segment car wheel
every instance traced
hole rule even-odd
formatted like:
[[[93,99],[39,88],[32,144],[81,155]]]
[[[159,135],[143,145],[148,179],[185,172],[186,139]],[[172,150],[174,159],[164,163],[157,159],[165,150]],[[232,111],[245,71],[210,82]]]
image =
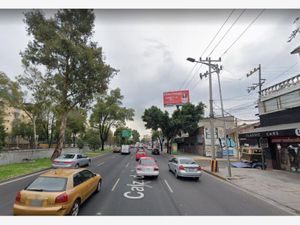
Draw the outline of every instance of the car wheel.
[[[96,191],[94,192],[99,193],[101,191],[102,187],[102,182],[100,179],[97,185]]]
[[[80,202],[78,198],[74,203],[70,213],[70,215],[75,216],[77,216],[79,212],[80,204]]]
[[[87,166],[90,166],[91,164],[91,160],[89,160],[87,164]]]
[[[79,168],[79,164],[76,164],[75,167],[77,170]]]
[[[177,171],[175,171],[175,175],[176,179],[179,179],[179,175],[178,175]]]
[[[168,164],[169,172],[172,172],[170,166]]]
[[[157,179],[158,177],[159,176],[154,176],[154,179]]]
[[[199,181],[200,177],[195,177],[194,179],[195,181]]]
[[[255,166],[256,169],[258,169],[262,170],[262,166]]]

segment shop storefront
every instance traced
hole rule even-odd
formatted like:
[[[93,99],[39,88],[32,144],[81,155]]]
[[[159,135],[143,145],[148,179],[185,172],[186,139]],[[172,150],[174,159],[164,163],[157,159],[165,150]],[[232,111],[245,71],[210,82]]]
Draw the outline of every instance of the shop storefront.
[[[265,160],[269,169],[278,169],[291,171],[296,172],[300,172],[300,123],[294,123],[292,124],[280,125],[265,127],[261,127],[254,130],[256,132],[243,133],[239,135],[240,142],[240,146],[255,147],[261,148],[264,155]]]

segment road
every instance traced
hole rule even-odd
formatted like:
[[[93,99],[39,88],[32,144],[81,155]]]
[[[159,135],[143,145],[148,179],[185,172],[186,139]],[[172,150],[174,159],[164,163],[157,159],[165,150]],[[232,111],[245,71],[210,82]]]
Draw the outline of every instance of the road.
[[[165,154],[156,156],[155,157],[160,168],[160,174],[158,179],[139,179],[134,177],[136,164],[134,154],[126,155],[110,153],[93,159],[90,169],[94,172],[99,173],[103,176],[103,185],[100,193],[94,195],[81,206],[79,215],[181,215],[290,215],[281,209],[251,195],[215,177],[204,173],[199,181],[187,179],[176,179],[173,174],[169,172],[167,164],[169,156]],[[0,204],[0,215],[11,215],[16,192],[23,188],[34,179],[37,175],[29,177],[8,183],[0,184],[0,191],[1,195]]]

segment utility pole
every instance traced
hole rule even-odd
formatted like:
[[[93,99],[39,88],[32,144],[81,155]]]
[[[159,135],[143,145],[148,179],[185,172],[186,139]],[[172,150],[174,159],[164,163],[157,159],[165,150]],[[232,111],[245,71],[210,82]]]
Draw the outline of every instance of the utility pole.
[[[212,83],[212,74],[213,72],[217,72],[218,68],[218,64],[212,64],[212,62],[221,62],[221,58],[220,58],[217,60],[212,60],[210,57],[203,60],[200,58],[199,61],[195,61],[209,66],[209,71],[203,74],[201,72],[200,77],[200,79],[207,76],[208,74],[209,80],[209,110],[210,108],[209,115],[210,126],[211,142],[211,149],[212,154],[211,171],[214,172],[218,172],[218,163],[216,159],[215,144],[215,134],[214,121],[213,102]],[[213,68],[215,71],[210,70]],[[190,61],[192,60],[187,59]]]
[[[217,75],[218,79],[219,91],[221,107],[222,114],[224,127],[224,136],[225,144],[225,148],[227,152],[227,156],[228,170],[228,177],[230,177],[232,176],[231,171],[231,167],[229,155],[229,151],[227,143],[227,130],[226,121],[224,113],[223,101],[221,88],[220,79],[220,71],[222,68],[217,67],[216,70]],[[222,149],[222,144],[221,147]]]
[[[254,90],[258,87],[259,87],[259,104],[261,100],[261,93],[262,85],[265,83],[266,79],[262,79],[261,76],[261,64],[258,64],[260,65],[256,68],[255,68],[246,75],[248,77],[255,73],[256,71],[260,72],[258,74],[259,78],[258,83],[253,83],[252,86],[248,87],[247,92],[248,90],[248,94],[249,93]]]
[[[260,63],[258,67],[253,69],[253,71],[251,71],[245,76],[249,77],[250,76],[257,71],[258,71],[259,82],[257,83],[251,84],[253,85],[247,88],[249,94],[252,90],[254,90],[258,87],[259,87],[259,91],[258,106],[262,105],[261,104],[261,95],[262,85],[265,83],[266,79],[262,79],[261,76],[261,65]],[[262,169],[264,169],[264,152],[262,147],[261,148],[262,155],[261,156],[262,164]]]

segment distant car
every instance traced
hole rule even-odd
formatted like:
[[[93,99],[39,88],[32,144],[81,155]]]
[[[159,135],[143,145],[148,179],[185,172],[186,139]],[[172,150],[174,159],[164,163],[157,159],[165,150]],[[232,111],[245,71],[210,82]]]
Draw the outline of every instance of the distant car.
[[[202,174],[202,170],[201,166],[196,163],[193,159],[186,157],[175,157],[171,159],[170,159],[168,163],[169,171],[173,172],[174,173],[176,178],[183,177],[190,177],[199,180]]]
[[[148,177],[152,177],[157,178],[159,175],[159,168],[154,158],[150,157],[141,157],[139,160],[138,164],[136,167],[136,174],[137,176]]]
[[[152,150],[152,154],[155,155],[159,155],[160,153],[159,149],[157,148],[153,148]]]
[[[130,154],[130,150],[129,145],[122,145],[121,150],[121,154]]]
[[[15,202],[13,208],[13,214],[17,215],[78,215],[80,207],[94,192],[98,192],[101,190],[102,180],[101,175],[92,172],[86,169],[55,169],[40,175],[30,184],[24,189],[20,191],[16,194]]]
[[[137,161],[142,157],[146,157],[147,155],[146,151],[139,149],[136,153],[136,161]]]
[[[120,153],[121,152],[121,148],[120,147],[116,147],[113,149],[113,153]]]
[[[243,160],[239,162],[232,162],[231,165],[232,167],[239,168],[251,168],[262,169],[263,167],[263,166],[262,162],[258,161],[247,161]],[[266,169],[267,165],[268,164],[264,163],[264,169]]]
[[[57,158],[53,160],[52,165],[55,168],[78,168],[82,166],[89,166],[91,163],[91,159],[88,157],[84,155],[80,154],[71,153],[69,154],[63,154]]]

